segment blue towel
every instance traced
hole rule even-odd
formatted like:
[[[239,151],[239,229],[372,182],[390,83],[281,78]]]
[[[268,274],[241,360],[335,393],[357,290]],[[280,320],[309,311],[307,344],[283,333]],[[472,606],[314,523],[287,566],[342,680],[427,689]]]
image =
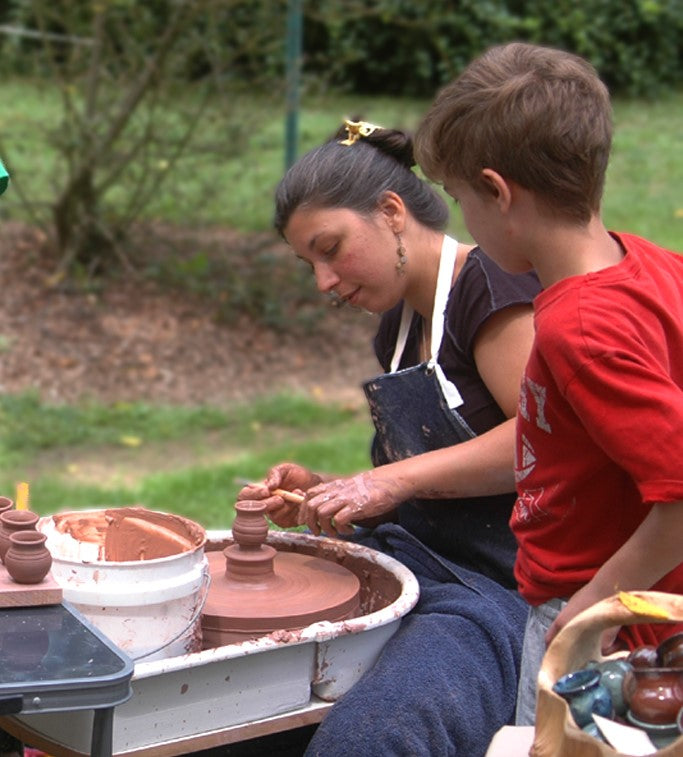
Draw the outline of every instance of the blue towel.
[[[518,594],[492,580],[440,557],[399,526],[388,523],[353,539],[399,560],[417,576],[421,593],[416,607],[403,620],[398,630],[386,644],[374,666],[332,707],[310,742],[305,755],[324,757],[372,756],[483,757],[497,729],[513,722],[520,657],[528,606]]]

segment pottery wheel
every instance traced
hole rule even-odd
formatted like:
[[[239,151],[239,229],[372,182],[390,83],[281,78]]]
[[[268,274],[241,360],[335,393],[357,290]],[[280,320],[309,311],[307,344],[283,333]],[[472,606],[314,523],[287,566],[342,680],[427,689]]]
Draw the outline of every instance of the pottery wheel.
[[[360,615],[359,597],[360,583],[355,574],[336,563],[309,555],[278,551],[264,543],[268,530],[264,505],[259,502],[243,501],[236,504],[237,515],[232,529],[235,543],[221,552],[208,552],[211,587],[203,610],[202,623],[205,645],[220,645],[267,634],[275,630],[295,630],[321,620],[334,622]]]

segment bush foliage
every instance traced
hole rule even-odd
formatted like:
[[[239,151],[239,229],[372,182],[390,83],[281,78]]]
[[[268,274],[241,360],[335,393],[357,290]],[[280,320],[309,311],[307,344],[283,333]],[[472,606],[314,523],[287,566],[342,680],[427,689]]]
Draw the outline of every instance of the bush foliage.
[[[312,86],[329,86],[360,94],[380,94],[430,97],[436,89],[459,73],[467,62],[491,45],[515,39],[564,48],[590,59],[614,93],[649,94],[679,84],[683,79],[683,0],[451,0],[319,0],[315,3],[300,0],[303,16],[303,68]],[[188,31],[187,40],[210,31],[214,50],[241,50],[226,76],[233,81],[255,85],[284,74],[286,14],[292,0],[234,0],[225,4],[222,18],[199,14]],[[167,0],[141,3],[131,0],[92,0],[78,4],[83,12],[71,15],[71,29],[57,26],[51,30],[76,37],[88,37],[88,7],[99,5],[115,11],[121,18],[134,17],[137,23],[121,30],[135,37],[141,49],[160,28],[174,3]],[[0,37],[1,66],[6,73],[36,72],[33,54],[38,44],[35,39],[10,34]],[[206,47],[185,45],[185,57],[177,62],[176,72],[193,81],[212,72]],[[32,0],[0,0],[0,23],[29,29],[33,26]]]
[[[333,85],[357,92],[428,96],[459,73],[467,62],[490,46],[515,39],[562,48],[577,53],[590,60],[613,91],[630,94],[646,94],[675,85],[683,80],[683,3],[679,0],[460,0],[456,3],[448,0],[348,0],[324,0],[306,14],[305,52],[309,71],[328,76]]]

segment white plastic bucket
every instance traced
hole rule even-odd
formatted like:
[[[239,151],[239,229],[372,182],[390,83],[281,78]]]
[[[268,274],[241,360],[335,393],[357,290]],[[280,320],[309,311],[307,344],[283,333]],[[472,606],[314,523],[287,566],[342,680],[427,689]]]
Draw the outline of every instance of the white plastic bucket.
[[[52,526],[52,519],[49,515],[38,522],[37,528],[48,535],[47,545],[53,557],[52,576],[62,589],[64,599],[70,602],[89,620],[134,660],[152,661],[198,651],[201,647],[201,612],[208,590],[209,572],[203,543],[191,550],[155,559],[118,562],[93,559],[93,544],[82,542],[83,559],[79,559],[77,541],[65,539]]]

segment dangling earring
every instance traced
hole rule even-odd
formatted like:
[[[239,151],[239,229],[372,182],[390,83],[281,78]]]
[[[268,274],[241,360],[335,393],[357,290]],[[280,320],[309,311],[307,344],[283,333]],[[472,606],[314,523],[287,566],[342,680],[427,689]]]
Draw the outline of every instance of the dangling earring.
[[[396,264],[396,269],[399,275],[404,275],[405,273],[404,267],[407,262],[406,250],[403,244],[401,236],[399,232],[395,232],[397,243],[397,248],[396,253],[398,258],[398,262]]]

